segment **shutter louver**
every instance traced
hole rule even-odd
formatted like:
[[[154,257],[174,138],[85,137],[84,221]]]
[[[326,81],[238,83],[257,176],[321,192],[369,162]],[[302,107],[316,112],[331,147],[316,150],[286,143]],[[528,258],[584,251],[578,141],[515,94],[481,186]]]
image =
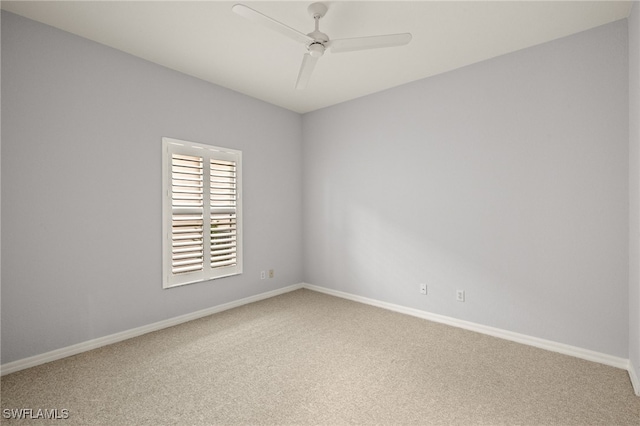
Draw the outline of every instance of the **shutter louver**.
[[[202,270],[204,265],[204,227],[203,194],[203,161],[202,157],[172,154],[171,173],[172,227],[171,231],[172,251],[172,274],[178,274]]]
[[[210,159],[210,216],[211,232],[210,237],[211,243],[210,250],[211,260],[210,267],[215,268],[237,265],[237,217],[236,213],[237,199],[236,163],[232,161],[226,161],[215,159]]]

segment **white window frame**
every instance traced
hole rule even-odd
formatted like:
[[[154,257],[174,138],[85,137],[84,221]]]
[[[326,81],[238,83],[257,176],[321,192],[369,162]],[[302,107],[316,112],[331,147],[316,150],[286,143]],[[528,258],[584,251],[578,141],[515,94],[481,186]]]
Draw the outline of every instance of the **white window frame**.
[[[162,137],[162,168],[163,212],[162,216],[163,236],[162,248],[163,252],[163,275],[162,280],[164,289],[241,274],[243,270],[242,251],[242,151],[164,137]],[[209,176],[209,165],[211,159],[236,162],[236,204],[235,208],[236,222],[236,265],[212,268],[210,264],[211,233],[205,231],[211,229],[209,194],[210,183],[208,179],[204,178],[203,197],[203,269],[197,271],[173,274],[173,265],[172,222],[173,216],[172,193],[172,154],[185,155],[203,157],[203,177]]]

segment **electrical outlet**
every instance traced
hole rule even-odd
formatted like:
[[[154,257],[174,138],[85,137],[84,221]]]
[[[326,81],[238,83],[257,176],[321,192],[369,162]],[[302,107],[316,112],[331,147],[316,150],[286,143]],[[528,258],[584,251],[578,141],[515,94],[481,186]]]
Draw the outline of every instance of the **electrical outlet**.
[[[260,274],[260,279],[262,280],[266,279],[266,271],[261,271]]]
[[[420,286],[420,293],[424,295],[428,294],[427,293],[427,284],[423,283],[421,283]]]
[[[274,269],[270,269],[269,272],[269,279],[275,278],[274,277]]]
[[[462,302],[466,301],[465,300],[465,294],[464,290],[456,290],[456,300]]]

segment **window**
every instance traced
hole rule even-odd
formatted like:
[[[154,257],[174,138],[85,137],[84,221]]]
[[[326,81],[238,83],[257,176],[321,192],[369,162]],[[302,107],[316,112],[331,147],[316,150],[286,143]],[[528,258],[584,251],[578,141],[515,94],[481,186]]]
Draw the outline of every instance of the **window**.
[[[241,151],[189,142],[163,137],[163,289],[242,273],[242,219],[241,196]]]

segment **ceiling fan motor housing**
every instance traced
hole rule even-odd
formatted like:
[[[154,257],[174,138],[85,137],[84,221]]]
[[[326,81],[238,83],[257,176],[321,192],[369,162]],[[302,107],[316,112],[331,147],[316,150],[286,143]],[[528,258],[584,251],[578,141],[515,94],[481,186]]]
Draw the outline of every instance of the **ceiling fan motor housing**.
[[[313,57],[319,57],[323,55],[325,50],[325,48],[324,44],[318,41],[313,41],[308,47],[309,54]]]

